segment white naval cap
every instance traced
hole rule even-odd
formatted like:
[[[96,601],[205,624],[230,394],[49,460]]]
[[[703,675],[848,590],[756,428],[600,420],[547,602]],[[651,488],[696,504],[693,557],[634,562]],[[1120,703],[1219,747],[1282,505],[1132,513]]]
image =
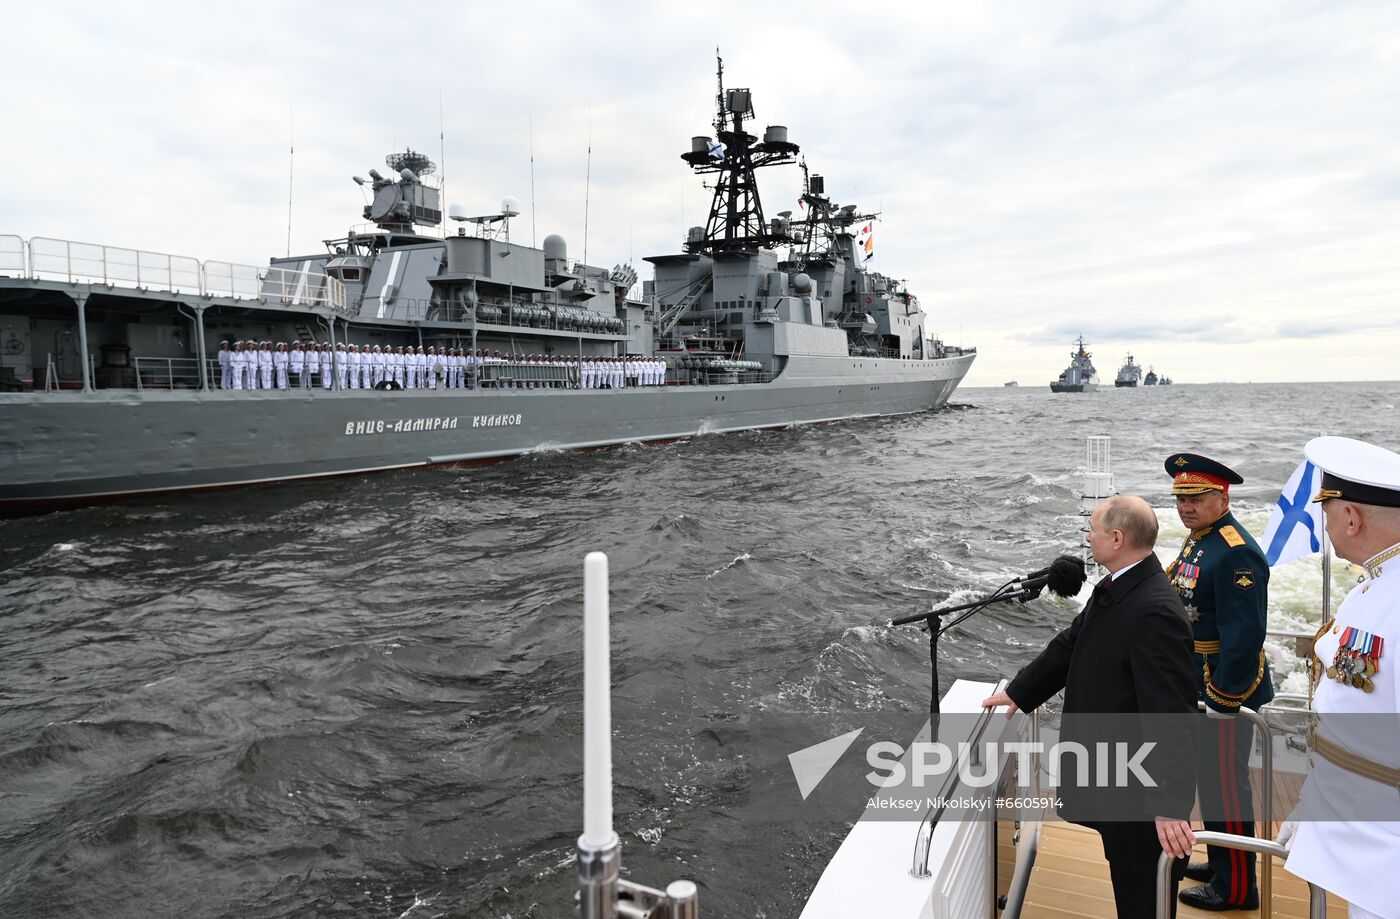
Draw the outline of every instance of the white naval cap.
[[[1370,505],[1400,507],[1400,455],[1373,444],[1345,437],[1323,436],[1310,441],[1304,449],[1305,457],[1323,471],[1322,488],[1312,500],[1319,501],[1334,498]]]

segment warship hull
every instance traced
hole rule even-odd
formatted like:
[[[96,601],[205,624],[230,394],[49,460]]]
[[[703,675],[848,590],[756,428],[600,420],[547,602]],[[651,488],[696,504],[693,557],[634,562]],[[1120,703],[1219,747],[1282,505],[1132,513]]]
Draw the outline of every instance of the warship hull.
[[[14,514],[141,495],[213,489],[299,479],[498,460],[538,451],[591,449],[632,442],[669,441],[697,435],[926,411],[943,405],[965,375],[975,355],[920,361],[822,356],[790,357],[782,375],[766,384],[693,385],[611,390],[279,390],[186,392],[0,393],[0,465],[6,472],[0,487],[0,512]]]
[[[1095,392],[1099,390],[1099,383],[1070,383],[1052,382],[1050,386],[1052,393],[1074,393]]]

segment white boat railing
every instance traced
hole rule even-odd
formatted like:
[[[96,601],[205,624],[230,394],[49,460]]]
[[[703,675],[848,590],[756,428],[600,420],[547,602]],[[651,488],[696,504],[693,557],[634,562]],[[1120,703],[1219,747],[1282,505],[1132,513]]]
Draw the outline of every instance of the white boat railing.
[[[35,237],[29,241],[29,273],[31,277],[104,284],[185,293],[202,293],[200,262],[193,258],[49,238]]]
[[[0,275],[7,276],[23,276],[25,272],[25,250],[24,241],[21,237],[14,235],[0,235]]]
[[[61,280],[77,283],[91,283],[147,291],[196,294],[208,297],[255,300],[273,304],[328,307],[337,310],[345,309],[345,290],[342,282],[319,271],[243,265],[218,261],[203,262],[189,257],[43,237],[34,237],[27,242],[20,236],[0,235],[0,275],[20,276],[40,280]]]

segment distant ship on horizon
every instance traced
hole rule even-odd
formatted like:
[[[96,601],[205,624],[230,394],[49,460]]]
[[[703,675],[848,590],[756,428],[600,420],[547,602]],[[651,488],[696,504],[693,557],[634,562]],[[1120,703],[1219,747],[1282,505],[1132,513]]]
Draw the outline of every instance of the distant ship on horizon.
[[[1115,387],[1121,388],[1128,387],[1136,387],[1142,379],[1142,372],[1140,366],[1135,363],[1133,355],[1129,353],[1124,364],[1120,367],[1115,380]]]
[[[1098,390],[1099,382],[1097,373],[1082,336],[1076,340],[1075,350],[1071,351],[1071,363],[1060,375],[1058,379],[1051,382],[1050,387],[1053,393],[1070,393],[1093,392]]]

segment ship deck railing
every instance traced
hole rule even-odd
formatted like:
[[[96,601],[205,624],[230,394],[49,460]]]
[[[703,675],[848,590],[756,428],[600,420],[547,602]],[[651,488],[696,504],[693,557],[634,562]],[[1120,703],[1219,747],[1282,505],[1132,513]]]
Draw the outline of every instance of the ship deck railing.
[[[202,386],[199,359],[168,356],[133,356],[129,364],[93,366],[92,375],[100,389],[169,390],[199,390]],[[578,362],[545,365],[508,361],[470,364],[462,368],[463,389],[580,389],[583,376]],[[331,369],[332,386],[327,387],[318,361],[314,369],[304,371],[309,377],[309,386],[303,388],[300,374],[288,367],[286,390],[340,388],[338,369]],[[741,380],[719,378],[736,374],[702,374],[697,372],[688,375],[695,384],[730,382],[769,382],[771,374],[740,374]],[[207,360],[205,379],[211,389],[232,389],[225,385],[225,372],[215,357]],[[625,377],[623,389],[656,388],[680,382],[674,372],[668,372],[665,382],[641,386],[635,377]],[[73,389],[75,381],[62,379],[51,368],[46,390]],[[271,377],[272,388],[280,388],[277,370],[274,366]],[[439,375],[435,389],[449,390],[443,376]],[[261,368],[251,371],[261,383]],[[259,385],[238,387],[242,389],[264,389]],[[609,389],[601,383],[590,388]],[[53,369],[54,361],[50,355],[49,366]],[[373,388],[366,385],[345,388]]]
[[[492,331],[499,329],[509,329],[524,332],[557,332],[572,336],[577,334],[623,338],[631,335],[631,323],[626,319],[590,310],[589,313],[604,318],[617,327],[613,328],[599,327],[580,322],[566,314],[561,316],[550,311],[559,308],[553,304],[536,306],[545,316],[533,318],[516,316],[497,306],[495,316],[478,305],[475,309],[450,303],[435,303],[427,311],[427,318],[431,321],[450,323],[462,323]],[[570,309],[582,311],[581,306]],[[523,302],[521,306],[532,306]]]
[[[191,257],[38,236],[27,240],[15,235],[0,235],[0,276],[101,285],[134,291],[253,301],[270,305],[320,307],[340,311],[345,310],[345,290],[340,281],[319,271],[244,265],[219,261],[201,261]]]

